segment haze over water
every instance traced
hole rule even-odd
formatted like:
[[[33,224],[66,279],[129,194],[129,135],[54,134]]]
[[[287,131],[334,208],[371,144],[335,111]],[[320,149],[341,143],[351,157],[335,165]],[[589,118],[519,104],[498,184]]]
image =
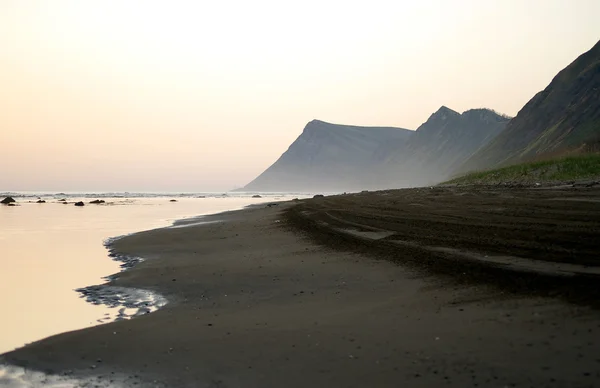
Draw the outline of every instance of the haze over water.
[[[167,226],[177,219],[241,208],[247,205],[271,201],[275,198],[290,199],[289,196],[271,196],[259,199],[239,195],[235,197],[176,197],[177,202],[170,202],[171,197],[139,197],[127,199],[123,198],[105,197],[107,205],[87,205],[91,198],[83,198],[87,206],[75,207],[72,202],[81,198],[67,198],[72,203],[64,205],[57,201],[60,197],[45,197],[47,204],[27,203],[38,198],[16,198],[21,206],[0,206],[0,266],[3,275],[0,284],[0,302],[2,319],[0,323],[0,354],[51,335],[99,324],[102,319],[109,321],[115,317],[118,309],[87,303],[75,289],[105,282],[104,277],[120,271],[119,264],[108,257],[108,252],[103,243],[107,238],[154,228]]]

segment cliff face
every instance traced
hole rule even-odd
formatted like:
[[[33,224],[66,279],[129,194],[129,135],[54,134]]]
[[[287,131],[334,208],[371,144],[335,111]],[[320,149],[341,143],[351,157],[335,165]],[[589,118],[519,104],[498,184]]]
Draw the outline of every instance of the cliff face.
[[[383,188],[405,187],[431,183],[447,177],[470,156],[503,129],[508,119],[486,109],[471,110],[460,114],[443,106],[415,131],[385,127],[362,127],[332,124],[317,120],[308,123],[302,133],[275,163],[242,190],[249,191],[297,191],[301,192],[328,191],[333,192]]]
[[[488,109],[472,109],[461,114],[443,106],[437,111],[431,115],[399,149],[391,151],[385,159],[382,169],[387,177],[384,185],[390,187],[404,187],[436,183],[449,177],[456,172],[461,165],[478,150],[497,136],[505,127],[510,118],[498,114]]]
[[[244,191],[295,191],[302,192],[325,191],[348,191],[362,189],[365,175],[372,174],[378,163],[373,157],[376,151],[388,143],[402,144],[413,132],[405,129],[386,127],[364,127],[332,124],[317,120],[313,120],[307,124],[302,133],[281,156],[277,161],[254,180],[244,187]]]
[[[464,172],[489,168],[560,155],[565,153],[599,149],[600,139],[600,41],[592,49],[582,55],[556,75],[548,87],[534,96],[508,124],[506,129],[465,163],[460,170]]]

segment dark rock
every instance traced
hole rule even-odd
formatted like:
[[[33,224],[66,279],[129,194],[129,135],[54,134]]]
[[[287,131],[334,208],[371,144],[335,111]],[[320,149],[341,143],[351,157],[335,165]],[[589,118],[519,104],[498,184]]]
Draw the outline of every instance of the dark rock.
[[[1,201],[0,202],[2,204],[8,204],[16,202],[13,197],[7,197],[5,198]]]
[[[78,202],[77,202],[73,205],[78,206],[84,206],[84,202],[80,201]]]
[[[262,198],[262,196],[260,195],[253,195],[252,198]]]
[[[173,199],[171,199],[170,202],[177,202],[177,200]]]
[[[313,198],[324,198],[324,195],[320,194],[316,194],[318,195],[314,195]]]
[[[17,204],[15,203],[9,203],[5,205],[9,206],[17,206]]]
[[[40,198],[37,202],[36,200],[36,203],[46,203],[46,201],[41,199]]]
[[[90,201],[90,204],[101,204],[105,203],[105,201],[103,200],[96,199],[98,200],[94,200]]]
[[[58,202],[66,202],[66,199],[62,198],[64,199],[59,199]]]

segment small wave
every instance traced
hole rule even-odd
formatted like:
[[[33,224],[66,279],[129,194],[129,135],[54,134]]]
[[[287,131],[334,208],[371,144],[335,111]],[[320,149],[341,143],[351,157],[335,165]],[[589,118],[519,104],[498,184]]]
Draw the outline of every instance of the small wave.
[[[87,302],[98,305],[105,305],[112,308],[121,307],[116,315],[109,314],[100,320],[99,323],[105,323],[109,321],[116,320],[127,319],[152,312],[166,305],[168,301],[161,295],[155,292],[147,290],[135,288],[113,286],[109,284],[100,284],[76,289]],[[120,265],[121,271],[105,277],[108,282],[117,279],[121,273],[144,261],[142,257],[117,253],[112,246],[117,241],[125,237],[132,235],[133,233],[108,238],[103,241],[104,245],[109,252],[108,256],[113,260],[121,263]]]
[[[0,386],[8,388],[37,388],[41,387],[54,388],[74,388],[93,387],[106,388],[110,387],[119,388],[123,388],[134,385],[138,385],[141,382],[135,381],[130,377],[116,375],[112,374],[110,379],[104,378],[100,376],[93,376],[82,378],[72,376],[72,372],[68,371],[61,375],[54,375],[26,369],[21,367],[0,363]],[[89,367],[95,367],[94,364]],[[128,380],[127,384],[123,383]]]
[[[185,193],[173,193],[159,192],[155,193],[147,192],[61,192],[1,192],[0,196],[9,196],[17,198],[50,198],[59,199],[78,198],[89,199],[104,198],[127,199],[133,198],[137,199],[144,198],[247,198],[259,194],[263,197],[268,198],[292,196],[301,196],[305,197],[307,193],[270,193],[248,192],[207,192]]]
[[[106,323],[120,320],[129,319],[156,311],[167,304],[167,299],[157,293],[147,290],[134,288],[105,285],[97,285],[76,289],[87,302],[97,305],[104,305],[110,308],[119,309],[113,314],[107,313],[104,317],[98,320],[98,323]]]

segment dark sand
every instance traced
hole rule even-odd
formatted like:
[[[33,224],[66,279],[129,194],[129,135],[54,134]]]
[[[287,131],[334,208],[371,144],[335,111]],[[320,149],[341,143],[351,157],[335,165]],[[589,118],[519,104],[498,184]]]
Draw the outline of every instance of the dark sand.
[[[558,190],[444,189],[437,188],[341,196],[265,208],[254,208],[217,216],[226,222],[144,232],[116,241],[115,251],[149,258],[112,281],[111,285],[149,289],[163,294],[170,303],[157,312],[133,319],[54,336],[2,356],[6,362],[56,374],[71,374],[77,377],[101,376],[105,382],[123,375],[129,384],[165,387],[512,387],[600,387],[600,312],[594,306],[597,277],[552,277],[518,273],[474,264],[446,251],[431,251],[430,247],[445,247],[488,255],[504,254],[513,256],[594,265],[598,259],[600,212],[600,190],[583,188]],[[331,228],[352,229],[355,236]],[[399,244],[393,240],[410,241],[413,245]]]

